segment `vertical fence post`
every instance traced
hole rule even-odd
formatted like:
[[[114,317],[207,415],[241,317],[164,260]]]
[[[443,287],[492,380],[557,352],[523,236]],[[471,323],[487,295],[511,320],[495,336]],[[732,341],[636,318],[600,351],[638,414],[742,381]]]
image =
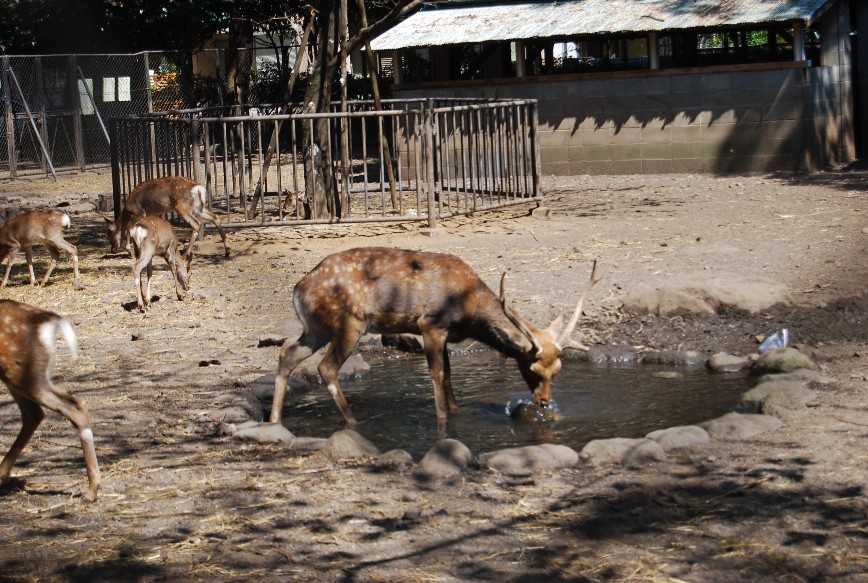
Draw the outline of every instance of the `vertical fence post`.
[[[149,56],[147,51],[143,53],[144,75],[146,89],[147,105],[147,113],[153,113],[153,99],[151,83],[149,61]]]
[[[199,184],[203,184],[202,177],[202,164],[199,152],[199,148],[201,140],[201,128],[199,120],[192,116],[190,126],[190,135],[189,154],[192,164],[193,180]]]
[[[39,127],[39,131],[42,137],[42,141],[47,145],[49,144],[49,139],[47,127],[46,99],[45,97],[42,66],[42,56],[37,56],[35,62],[35,72],[36,88],[38,99],[38,113],[40,121]],[[46,175],[48,174],[47,161],[47,156],[43,155],[41,162],[41,169]]]
[[[425,174],[427,186],[428,222],[428,227],[432,229],[436,228],[435,182],[433,124],[434,124],[433,105],[433,99],[428,99],[423,105],[423,115],[422,119],[424,136],[422,160],[425,166]]]
[[[70,55],[68,66],[68,79],[72,80],[73,94],[74,120],[74,134],[77,162],[80,168],[84,169],[86,161],[85,159],[83,129],[83,125],[81,103],[81,92],[78,86],[77,63],[76,55]]]
[[[6,125],[7,145],[7,151],[9,166],[10,179],[15,179],[17,175],[17,162],[15,152],[15,143],[16,137],[15,133],[14,116],[11,100],[11,94],[8,71],[10,67],[9,62],[9,57],[6,55],[2,55],[2,76],[0,76],[0,82],[2,82],[3,98],[5,103],[6,117],[5,121]]]
[[[121,177],[118,131],[118,120],[114,118],[109,119],[111,168],[113,196],[113,207],[115,219],[117,219],[121,210],[121,196],[122,192]]]
[[[532,181],[533,197],[538,198],[541,196],[540,189],[541,165],[540,154],[539,127],[537,102],[533,101],[530,105],[531,121],[531,142],[530,146],[531,156]]]

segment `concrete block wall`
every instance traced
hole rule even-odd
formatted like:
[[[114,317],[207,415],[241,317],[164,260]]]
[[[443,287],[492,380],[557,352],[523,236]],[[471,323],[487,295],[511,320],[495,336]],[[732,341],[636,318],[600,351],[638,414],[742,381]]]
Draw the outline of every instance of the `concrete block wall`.
[[[808,69],[804,63],[779,63],[773,64],[681,71],[648,71],[605,77],[586,75],[570,80],[521,80],[513,84],[501,83],[400,93],[400,97],[443,96],[505,98],[532,98],[538,100],[542,173],[558,175],[696,172],[751,172],[812,169],[853,159],[854,150],[848,91],[840,65]]]

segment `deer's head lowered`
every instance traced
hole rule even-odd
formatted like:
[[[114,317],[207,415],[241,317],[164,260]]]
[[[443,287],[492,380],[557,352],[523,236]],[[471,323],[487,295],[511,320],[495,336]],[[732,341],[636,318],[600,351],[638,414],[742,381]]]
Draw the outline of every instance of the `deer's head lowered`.
[[[552,381],[562,368],[561,358],[564,348],[573,348],[586,351],[588,347],[574,341],[570,337],[581,315],[584,301],[590,289],[599,279],[595,277],[596,261],[594,261],[588,285],[579,298],[572,317],[567,326],[563,327],[562,317],[558,317],[544,330],[537,329],[507,304],[504,284],[506,273],[501,277],[500,298],[503,310],[510,322],[522,332],[525,342],[516,358],[521,375],[527,384],[537,405],[546,406],[552,401]]]

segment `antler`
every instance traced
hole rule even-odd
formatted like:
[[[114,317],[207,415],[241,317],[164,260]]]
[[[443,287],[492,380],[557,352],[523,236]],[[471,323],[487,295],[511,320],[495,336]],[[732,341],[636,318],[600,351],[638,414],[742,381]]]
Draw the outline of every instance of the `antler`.
[[[536,352],[541,351],[541,346],[533,332],[517,313],[507,306],[505,294],[505,283],[506,271],[502,275],[500,285],[500,299],[504,312],[509,320],[527,337],[532,344]]]
[[[597,261],[595,258],[592,268],[588,284],[579,299],[573,315],[567,326],[564,329],[557,341],[558,345],[563,345],[564,341],[567,341],[572,333],[578,321],[582,311],[583,303],[586,298],[588,293],[593,286],[598,282],[600,278],[595,278],[595,273]]]

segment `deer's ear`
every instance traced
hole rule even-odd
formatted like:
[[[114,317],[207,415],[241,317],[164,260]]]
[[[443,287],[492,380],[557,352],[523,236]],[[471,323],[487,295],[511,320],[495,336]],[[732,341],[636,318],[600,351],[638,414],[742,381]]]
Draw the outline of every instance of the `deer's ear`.
[[[556,319],[552,321],[547,330],[549,332],[556,338],[559,336],[561,329],[563,325],[563,318],[560,314]]]

